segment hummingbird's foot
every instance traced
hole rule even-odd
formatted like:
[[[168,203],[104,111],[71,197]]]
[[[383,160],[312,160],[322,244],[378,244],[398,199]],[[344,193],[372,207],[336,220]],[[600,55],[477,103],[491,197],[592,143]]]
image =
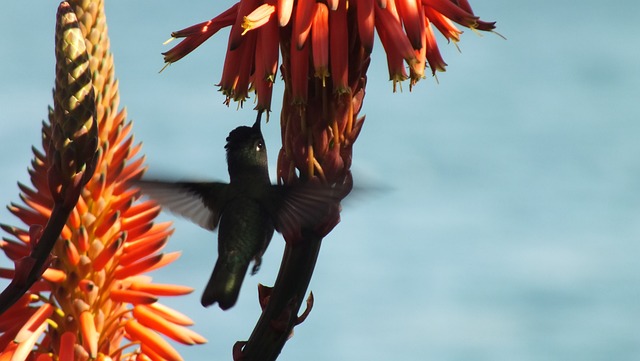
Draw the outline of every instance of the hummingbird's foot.
[[[257,256],[252,260],[254,260],[254,264],[252,268],[251,273],[252,276],[256,274],[259,270],[262,262],[262,260],[261,256]]]

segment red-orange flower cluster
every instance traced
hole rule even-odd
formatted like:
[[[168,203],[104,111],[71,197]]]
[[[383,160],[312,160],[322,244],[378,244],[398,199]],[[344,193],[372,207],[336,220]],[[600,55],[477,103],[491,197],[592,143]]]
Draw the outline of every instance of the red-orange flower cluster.
[[[454,23],[476,30],[491,31],[495,23],[482,21],[476,16],[467,0],[330,0],[325,3],[312,0],[242,0],[221,14],[206,22],[172,33],[173,38],[185,38],[180,44],[165,53],[165,62],[170,63],[177,61],[197,47],[223,27],[231,26],[227,54],[220,83],[221,90],[228,100],[244,102],[250,90],[257,92],[257,110],[270,110],[272,86],[278,66],[278,47],[290,44],[293,101],[303,103],[307,101],[307,77],[310,57],[315,76],[325,79],[331,76],[334,93],[348,91],[347,48],[349,41],[347,34],[347,22],[355,20],[361,44],[367,54],[373,49],[375,28],[386,52],[390,76],[395,88],[397,83],[410,78],[412,86],[424,76],[425,67],[430,66],[432,74],[445,70],[446,65],[439,51],[434,31],[434,27],[449,41],[458,42],[461,32]],[[283,37],[288,37],[290,41],[281,41]],[[409,72],[404,68],[407,63]]]

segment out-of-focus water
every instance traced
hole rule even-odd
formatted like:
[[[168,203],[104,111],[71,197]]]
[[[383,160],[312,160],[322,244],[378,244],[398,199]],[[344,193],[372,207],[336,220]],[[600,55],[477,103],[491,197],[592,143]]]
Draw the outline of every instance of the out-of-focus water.
[[[640,4],[634,1],[563,3],[548,1],[524,2],[473,1],[476,12],[486,20],[495,20],[507,41],[488,33],[480,38],[468,30],[463,36],[460,55],[453,45],[440,44],[450,69],[436,81],[427,78],[411,93],[392,94],[381,45],[376,45],[363,112],[368,118],[354,151],[354,180],[372,188],[346,205],[340,225],[326,238],[311,286],[316,300],[313,311],[284,348],[281,360],[517,360],[640,360],[640,192],[640,105],[640,42],[634,34]],[[224,106],[214,84],[219,80],[227,34],[225,30],[185,59],[160,74],[162,44],[170,32],[214,16],[224,5],[198,0],[178,6],[170,2],[142,1],[111,1],[107,3],[111,39],[121,91],[121,103],[127,106],[137,140],[143,141],[151,173],[226,179],[223,142],[230,129],[253,120],[252,104],[237,112]],[[31,144],[39,144],[40,121],[45,118],[53,83],[53,31],[55,4],[37,0],[29,8],[18,1],[5,4],[0,23],[0,58],[0,165],[0,204],[18,200],[16,181],[26,182]],[[196,319],[195,329],[209,339],[208,345],[178,348],[187,360],[230,359],[233,342],[247,339],[259,315],[256,283],[273,284],[280,261],[283,240],[276,235],[257,276],[247,278],[238,305],[228,312],[200,307],[199,296],[215,260],[216,236],[178,219],[168,249],[183,251],[182,259],[152,275],[157,282],[188,284],[196,289],[193,295],[163,301]],[[278,103],[273,119],[264,129],[273,168],[279,144]],[[16,223],[5,209],[0,214],[1,223]],[[0,268],[10,264],[0,257]]]

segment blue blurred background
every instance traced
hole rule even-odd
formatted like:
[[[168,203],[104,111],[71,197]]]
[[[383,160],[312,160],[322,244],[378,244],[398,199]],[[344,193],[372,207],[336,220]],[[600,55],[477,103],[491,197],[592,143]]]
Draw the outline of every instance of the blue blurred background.
[[[363,112],[368,118],[354,150],[354,175],[356,183],[370,189],[344,207],[341,223],[325,240],[310,288],[316,297],[315,308],[285,347],[280,360],[571,360],[640,360],[640,105],[640,43],[636,36],[639,1],[585,2],[478,0],[471,3],[483,20],[498,21],[498,31],[509,39],[466,31],[458,52],[454,45],[439,41],[449,71],[423,81],[412,91],[393,94],[381,45],[375,46]],[[228,1],[138,1],[107,1],[106,9],[122,104],[127,107],[137,141],[142,141],[151,174],[227,179],[223,145],[229,130],[254,120],[251,102],[238,112],[234,103],[227,109],[215,85],[220,77],[228,30],[222,31],[191,55],[158,74],[170,32],[209,19],[232,3]],[[0,204],[18,201],[16,181],[26,182],[32,144],[40,147],[40,124],[51,101],[54,71],[53,40],[55,2],[38,0],[30,2],[6,1],[0,14],[0,165]],[[200,307],[199,297],[216,257],[216,236],[179,219],[167,250],[183,250],[180,260],[152,274],[156,282],[188,284],[197,290],[190,296],[161,300],[196,319],[195,329],[209,339],[205,346],[177,347],[187,360],[230,359],[233,342],[247,339],[260,313],[256,289],[257,282],[273,285],[283,249],[282,237],[276,235],[258,275],[247,278],[238,304],[228,312]],[[273,176],[279,143],[279,96],[275,95],[274,115],[264,128]],[[4,208],[0,212],[1,223],[18,223]],[[0,268],[12,265],[2,256]],[[282,91],[282,82],[276,83],[275,94]]]

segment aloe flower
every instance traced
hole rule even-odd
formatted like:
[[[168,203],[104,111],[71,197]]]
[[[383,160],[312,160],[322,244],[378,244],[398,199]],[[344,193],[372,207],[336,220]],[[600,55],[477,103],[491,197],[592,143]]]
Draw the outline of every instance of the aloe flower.
[[[440,32],[447,41],[459,42],[462,27],[478,31],[493,31],[495,23],[481,21],[466,0],[241,0],[213,19],[172,33],[172,38],[184,38],[178,45],[163,54],[167,64],[178,61],[224,27],[231,27],[225,60],[219,85],[227,104],[232,100],[243,104],[252,90],[256,96],[256,111],[271,111],[272,88],[279,66],[284,80],[283,108],[280,115],[282,145],[278,157],[278,183],[320,182],[350,189],[352,182],[350,171],[353,147],[365,119],[359,115],[364,99],[368,68],[374,44],[374,33],[378,34],[387,58],[389,75],[394,91],[401,82],[409,80],[411,89],[425,74],[427,67],[433,75],[446,69],[446,64],[440,53],[435,33]],[[239,343],[234,348],[234,358],[271,360],[276,358],[293,329],[306,315],[297,317],[316,262],[321,240],[339,222],[339,210],[335,209],[334,218],[314,230],[305,230],[303,239],[285,236],[286,248],[279,274],[273,289],[261,285],[259,295],[263,313],[248,341]]]
[[[172,232],[170,223],[152,223],[161,210],[154,202],[138,202],[139,192],[129,184],[142,175],[144,158],[139,155],[142,145],[134,143],[131,133],[132,123],[126,121],[125,110],[118,111],[119,100],[102,1],[62,2],[58,9],[56,29],[56,77],[53,108],[49,112],[49,122],[43,124],[43,150],[34,149],[34,158],[29,171],[32,185],[19,184],[22,205],[12,203],[8,208],[27,228],[1,225],[9,235],[0,241],[0,248],[15,265],[15,269],[0,269],[0,277],[12,279],[12,283],[4,295],[16,290],[11,285],[28,285],[28,290],[9,307],[9,303],[0,305],[5,309],[0,320],[0,360],[181,360],[179,354],[164,337],[189,345],[205,343],[205,338],[185,327],[194,324],[188,317],[156,301],[162,296],[177,296],[191,293],[192,289],[184,286],[154,283],[146,273],[169,264],[179,257],[179,253],[160,253]],[[53,236],[51,256],[39,259],[34,254],[51,232],[52,223],[60,228]],[[54,217],[60,208],[69,210],[64,217]],[[32,284],[25,279],[35,274],[40,278]]]

